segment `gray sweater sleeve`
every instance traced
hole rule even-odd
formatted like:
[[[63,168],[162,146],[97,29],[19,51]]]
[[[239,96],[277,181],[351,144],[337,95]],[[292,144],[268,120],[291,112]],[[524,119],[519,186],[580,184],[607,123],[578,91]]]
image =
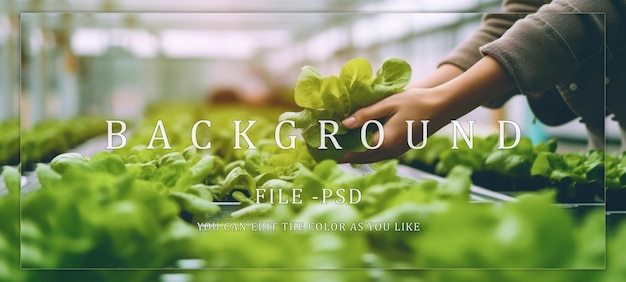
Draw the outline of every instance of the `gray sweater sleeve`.
[[[604,35],[604,15],[600,13],[593,13],[583,14],[576,4],[585,0],[569,1],[556,0],[549,4],[542,6],[538,11],[514,23],[512,27],[498,39],[481,47],[480,50],[483,54],[491,56],[498,60],[514,79],[519,90],[525,94],[541,92],[564,80],[578,70],[582,62],[603,51]],[[590,11],[597,11],[597,8]]]
[[[464,70],[468,69],[483,57],[479,49],[480,47],[501,37],[515,22],[526,14],[535,12],[545,3],[551,1],[547,0],[505,0],[502,4],[502,13],[497,13],[487,14],[483,16],[480,28],[455,48],[440,64],[452,64]]]

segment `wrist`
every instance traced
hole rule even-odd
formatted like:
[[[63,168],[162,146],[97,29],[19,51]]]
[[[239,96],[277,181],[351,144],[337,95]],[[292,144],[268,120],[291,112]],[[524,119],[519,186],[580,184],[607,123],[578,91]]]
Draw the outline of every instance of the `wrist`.
[[[465,109],[470,107],[459,100],[459,88],[451,87],[448,85],[444,84],[439,86],[432,88],[428,92],[430,104],[434,112],[433,115],[433,119],[442,120],[446,124],[451,120],[456,119],[470,111]]]
[[[419,104],[411,108],[419,108],[418,116],[427,117],[430,123],[428,129],[428,135],[432,134],[445,125],[452,119],[458,118],[461,115],[456,115],[455,110],[453,106],[455,102],[452,95],[443,90],[446,88],[438,87],[432,88],[417,88],[407,89],[407,92],[420,97],[416,97],[411,100],[419,101]]]
[[[409,86],[411,88],[430,88],[438,86],[449,81],[462,74],[464,70],[455,65],[449,64],[441,64],[435,71],[431,73],[427,76],[419,81]]]
[[[457,118],[509,91],[514,88],[514,82],[506,70],[493,58],[486,56],[464,73],[453,79],[432,89],[439,94],[439,103],[445,104],[441,110],[445,111],[451,114],[452,118]]]

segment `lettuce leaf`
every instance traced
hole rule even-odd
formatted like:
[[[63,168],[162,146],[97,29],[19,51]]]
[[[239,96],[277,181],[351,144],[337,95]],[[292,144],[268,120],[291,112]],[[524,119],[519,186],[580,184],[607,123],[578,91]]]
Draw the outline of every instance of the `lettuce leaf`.
[[[326,159],[339,160],[347,152],[359,152],[367,149],[360,143],[360,129],[348,130],[342,125],[341,121],[361,108],[375,103],[393,94],[403,91],[404,87],[409,83],[412,71],[410,65],[402,59],[391,57],[386,59],[376,72],[376,77],[372,77],[373,73],[370,63],[365,58],[356,58],[349,61],[344,64],[338,76],[330,76],[326,77],[310,66],[303,67],[295,89],[294,96],[296,104],[305,109],[299,112],[286,112],[279,117],[280,120],[294,120],[297,128],[303,129],[302,135],[306,142],[308,151],[317,162]],[[337,149],[332,146],[328,146],[329,149],[319,149],[321,128],[317,120],[334,120],[338,126],[336,137],[342,149]],[[327,133],[334,132],[332,127],[322,129]],[[367,138],[371,142],[372,131],[368,131]]]
[[[566,186],[573,187],[578,183],[601,183],[604,181],[605,169],[605,152],[602,150],[593,150],[583,154],[576,152],[565,154],[559,154],[551,152],[542,152],[538,154],[531,168],[531,176],[540,176],[548,178],[553,183],[559,183]]]
[[[620,155],[606,154],[606,185],[607,189],[611,189],[626,188],[626,152],[622,152]]]

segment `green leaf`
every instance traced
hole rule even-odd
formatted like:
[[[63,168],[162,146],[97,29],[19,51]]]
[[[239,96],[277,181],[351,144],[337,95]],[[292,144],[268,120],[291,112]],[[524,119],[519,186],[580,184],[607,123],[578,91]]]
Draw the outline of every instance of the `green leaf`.
[[[471,182],[471,178],[472,170],[466,167],[462,166],[455,166],[446,177],[446,181],[442,183],[439,189],[438,194],[446,198],[451,198],[463,201],[467,201],[469,199]]]
[[[187,211],[195,215],[200,215],[207,216],[216,214],[220,211],[220,207],[214,203],[210,200],[204,199],[192,194],[177,192],[171,192],[169,195],[171,199],[175,200],[180,205],[182,209]]]
[[[244,167],[246,171],[254,175],[256,175],[260,174],[260,170],[261,168],[266,162],[265,158],[259,150],[249,150],[244,153],[244,160],[245,162]]]
[[[242,206],[246,207],[247,206],[254,205],[255,203],[254,201],[246,196],[240,191],[235,191],[232,193],[232,197],[237,201],[240,202]]]
[[[232,162],[231,162],[227,164],[224,168],[224,171],[228,171],[229,172],[238,167],[240,168],[244,168],[245,166],[245,161],[243,160],[237,160]]]
[[[191,162],[195,157],[197,153],[197,150],[195,146],[190,146],[183,150],[182,154],[184,158],[186,161]]]
[[[107,173],[113,175],[121,175],[126,173],[126,167],[121,157],[117,155],[107,152],[102,152],[95,155],[89,160],[89,164],[94,170]]]
[[[205,155],[195,164],[190,168],[191,176],[190,180],[194,183],[202,182],[201,181],[208,176],[216,174],[221,172],[221,168],[220,164],[217,160],[217,157],[210,155]]]
[[[220,193],[220,198],[224,198],[234,190],[247,191],[254,198],[256,194],[256,184],[253,179],[248,172],[243,169],[239,167],[236,167],[227,175],[222,185]]]
[[[239,219],[257,219],[266,215],[270,213],[273,208],[271,204],[267,203],[262,203],[258,204],[254,204],[243,208],[231,213],[231,217]]]
[[[321,86],[321,92],[322,98],[325,108],[332,116],[334,120],[339,120],[347,117],[350,112],[351,106],[350,98],[350,94],[348,90],[344,84],[335,76],[331,76],[324,80]]]
[[[400,91],[410,82],[412,70],[409,64],[405,61],[398,58],[390,57],[385,60],[382,65],[377,71],[377,75],[373,82],[374,94],[381,98],[382,98]]]
[[[355,89],[355,85],[359,83],[369,83],[372,78],[372,68],[370,64],[366,59],[362,58],[355,58],[345,63],[342,68],[340,72],[339,78],[349,90],[351,92]]]
[[[51,169],[61,174],[62,174],[70,167],[86,167],[88,162],[87,158],[82,155],[78,153],[65,153],[57,156],[51,161],[50,166]]]
[[[197,196],[205,200],[212,201],[214,200],[213,192],[210,186],[202,184],[194,184],[187,189],[186,193],[192,194]]]
[[[3,166],[2,175],[5,184],[10,194],[19,194],[20,189],[21,177],[19,172],[18,169],[10,166]]]
[[[295,121],[296,128],[305,128],[316,122],[314,111],[311,109],[307,108],[299,112],[285,112],[279,116],[279,121],[287,120],[291,120]]]
[[[368,106],[373,104],[381,99],[385,95],[376,95],[372,85],[368,82],[356,81],[350,90],[353,108],[353,112],[357,111],[354,108],[360,108]]]
[[[537,152],[555,152],[557,148],[557,143],[556,139],[549,139],[548,141],[544,142],[540,142],[536,144],[534,149],[536,153]]]
[[[144,180],[148,180],[152,179],[155,175],[157,171],[157,167],[156,166],[152,164],[134,163],[129,163],[125,165],[127,170],[129,174],[134,176],[135,178]]]
[[[489,170],[497,172],[504,175],[513,176],[518,176],[522,177],[526,176],[530,176],[530,171],[532,164],[531,155],[526,154],[522,155],[514,154],[513,155],[512,150],[497,150],[492,153],[486,158],[485,163],[485,168]]]
[[[320,90],[322,84],[324,80],[324,76],[317,71],[313,68],[309,66],[304,66],[295,87],[295,101],[298,106],[308,108],[319,109],[323,109],[324,107]]]
[[[264,183],[273,179],[275,179],[279,178],[279,175],[273,172],[267,172],[258,175],[254,177],[254,181],[258,184],[256,185],[263,185]]]
[[[183,180],[188,180],[188,178],[180,178],[188,173],[189,169],[188,163],[182,158],[182,154],[179,153],[176,155],[181,157],[179,158],[170,158],[162,164],[165,164],[159,167],[156,175],[156,179],[164,184],[167,188],[173,188],[177,187],[177,182],[187,182]],[[162,158],[160,161],[164,159]]]
[[[288,191],[294,187],[292,183],[284,180],[278,179],[271,179],[262,184],[260,188],[265,189],[271,189]]]
[[[548,152],[543,152],[538,154],[531,168],[531,175],[535,175],[540,176],[549,177],[552,172],[553,168],[559,168],[558,169],[566,167],[566,163],[556,154]]]
[[[36,172],[38,179],[41,184],[43,188],[50,187],[54,188],[58,186],[61,181],[61,176],[47,165],[39,163],[36,168]]]
[[[164,167],[176,162],[187,162],[182,153],[178,152],[173,152],[162,156],[159,160],[158,163],[159,167]]]

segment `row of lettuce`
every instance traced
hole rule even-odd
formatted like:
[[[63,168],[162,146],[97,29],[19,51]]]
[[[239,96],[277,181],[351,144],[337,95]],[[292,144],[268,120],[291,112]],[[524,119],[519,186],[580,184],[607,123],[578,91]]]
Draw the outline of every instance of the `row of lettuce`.
[[[446,176],[443,182],[430,179],[415,180],[397,176],[397,160],[379,163],[373,173],[363,175],[347,173],[335,162],[342,152],[314,150],[320,139],[317,119],[341,120],[361,108],[402,90],[411,78],[410,66],[400,59],[392,58],[385,61],[375,74],[365,59],[351,60],[343,67],[339,76],[325,76],[309,66],[304,68],[295,89],[296,102],[304,111],[284,114],[280,118],[294,120],[304,139],[297,139],[296,150],[281,150],[275,145],[274,130],[281,110],[190,105],[169,103],[148,109],[144,121],[133,128],[133,134],[124,148],[88,156],[73,153],[57,154],[48,165],[46,157],[36,162],[36,173],[41,189],[20,196],[20,173],[13,167],[5,167],[3,173],[10,194],[0,198],[2,214],[14,214],[0,223],[0,251],[9,255],[0,257],[0,281],[66,281],[78,279],[88,281],[144,281],[167,280],[175,272],[191,280],[212,281],[527,281],[532,278],[548,281],[619,281],[626,270],[623,252],[615,251],[625,247],[626,224],[610,224],[606,235],[604,209],[594,209],[580,218],[555,205],[558,194],[553,189],[519,195],[516,201],[501,204],[469,202],[470,186],[478,174],[491,171],[506,176],[542,176],[551,184],[564,182],[569,186],[597,181],[606,168],[598,151],[581,157],[582,166],[562,155],[555,154],[555,144],[550,142],[534,146],[526,139],[514,151],[496,152],[489,140],[478,145],[486,150],[460,150],[454,153],[428,149],[436,173]],[[413,269],[417,268],[582,268],[599,270],[582,273],[564,270],[547,272],[495,271],[450,272],[446,271],[381,271],[385,269]],[[257,121],[248,134],[257,145],[255,150],[234,150],[233,118]],[[15,264],[26,268],[150,268],[154,270],[115,272],[96,271],[66,272],[16,270]],[[146,147],[153,135],[157,119],[166,127],[170,149]],[[195,134],[200,143],[213,142],[209,150],[199,150],[191,146],[190,129],[197,120],[212,120],[212,128],[200,128]],[[359,189],[360,201],[350,204],[336,204],[342,199],[338,194],[346,188]],[[272,204],[269,199],[291,194],[301,188],[301,203]],[[338,270],[348,268],[352,271],[292,272],[290,277],[283,271],[266,271],[275,268]],[[357,131],[339,128],[339,140],[354,141]],[[238,203],[237,211],[229,212],[219,202]],[[184,271],[190,263],[196,267],[209,267],[209,271]],[[346,150],[359,152],[365,148],[352,141]],[[257,203],[257,187],[269,192]],[[227,269],[257,269],[253,271],[223,271]],[[274,226],[254,231],[252,226]],[[286,131],[280,138],[288,139]]]
[[[11,215],[1,222],[0,249],[7,255],[0,258],[0,281],[67,281],[77,278],[90,281],[154,281],[173,272],[182,272],[198,281],[294,281],[364,281],[528,281],[530,276],[553,281],[615,281],[625,273],[623,252],[610,251],[625,248],[626,225],[610,228],[606,253],[604,210],[593,211],[579,221],[566,210],[555,207],[555,192],[526,193],[516,201],[500,205],[467,203],[473,170],[464,165],[448,169],[444,183],[428,179],[415,180],[399,177],[396,172],[397,161],[382,162],[374,173],[363,175],[346,173],[332,160],[315,162],[300,139],[295,150],[278,150],[274,144],[273,130],[278,111],[234,107],[208,108],[170,105],[148,110],[144,123],[135,128],[125,148],[88,157],[72,153],[58,155],[48,164],[37,164],[36,171],[42,189],[22,195],[20,222],[19,172],[13,167],[4,167],[4,179],[11,192],[0,199],[1,214]],[[175,270],[108,272],[102,271],[62,272],[17,270],[16,265],[27,268],[175,268],[188,259],[201,261],[202,266],[213,268],[237,268],[362,269],[348,272],[293,272],[291,277],[280,271],[193,271]],[[477,272],[437,271],[405,272],[375,271],[386,268],[604,268],[608,270],[587,272],[559,271],[529,273],[518,271]],[[250,139],[259,140],[257,150],[233,150],[232,116],[258,121],[249,132]],[[256,187],[283,191],[285,195],[297,188],[302,188],[302,204],[273,205],[266,202],[256,204]],[[335,197],[322,204],[323,189],[331,189],[334,195],[342,188],[359,188],[363,199],[357,204],[334,205]],[[208,150],[197,150],[189,144],[189,127],[198,119],[213,120],[213,128],[198,132],[199,139],[212,141],[213,147]],[[145,148],[154,130],[155,119],[163,120],[173,150]],[[344,224],[345,230],[283,231],[281,223]],[[217,202],[239,202],[241,207],[215,230],[203,230],[198,224],[216,222],[226,211]],[[233,226],[249,226],[253,223],[278,223],[277,229],[260,232],[248,230],[232,231]],[[396,223],[420,223],[420,232],[395,232]],[[390,224],[390,231],[369,230],[369,223]]]
[[[214,204],[216,194],[199,192],[197,184],[183,189],[164,187],[162,180],[146,181],[117,165],[119,158],[112,154],[102,154],[85,161],[81,160],[62,169],[40,166],[38,173],[43,185],[42,189],[23,196],[21,224],[18,216],[19,202],[19,184],[11,179],[19,174],[11,168],[4,170],[5,181],[12,187],[9,195],[0,199],[3,214],[13,216],[2,221],[1,249],[7,256],[2,257],[2,281],[66,281],[75,274],[71,272],[20,271],[10,266],[20,264],[25,268],[176,268],[181,259],[200,259],[203,266],[211,268],[288,268],[336,269],[347,268],[517,268],[603,268],[605,261],[604,213],[600,210],[590,213],[578,224],[566,210],[555,207],[552,193],[534,193],[520,197],[518,201],[501,205],[468,203],[469,171],[461,167],[454,168],[444,183],[426,179],[418,181],[398,177],[391,161],[370,175],[345,174],[333,161],[324,161],[310,169],[304,167],[292,182],[280,182],[281,187],[303,187],[307,195],[318,195],[322,187],[336,189],[342,185],[362,186],[363,201],[356,205],[323,204],[307,201],[302,205],[275,205],[251,203],[233,214],[234,219],[223,222],[218,230],[200,231],[195,224],[210,220],[210,216],[220,212],[220,207]],[[608,234],[607,271],[534,273],[538,277],[550,277],[552,281],[614,281],[623,274],[623,252],[615,252],[623,247],[626,230],[623,225]],[[296,222],[343,223],[347,230],[290,232],[280,230],[261,232],[231,231],[238,223]],[[527,281],[522,272],[502,272],[458,273],[426,272],[414,273],[406,281],[447,281],[452,278],[459,280],[467,275],[481,281],[497,281],[501,278],[512,278],[505,281]],[[169,271],[113,273],[91,271],[80,274],[90,281],[110,281],[124,276],[124,281],[154,281],[155,277]],[[397,223],[420,221],[421,232],[380,232],[350,228],[354,223]],[[212,277],[207,281],[238,281],[242,279],[258,281],[255,272],[235,272],[209,271],[209,273],[191,272],[196,277]],[[324,274],[345,281],[380,279],[375,281],[397,281],[393,272],[384,279],[372,271],[349,271]],[[266,272],[263,281],[288,279],[280,273]],[[192,225],[182,217],[184,211],[193,215]],[[303,281],[317,281],[319,277],[314,276]]]
[[[553,139],[533,145],[531,139],[522,136],[517,146],[511,149],[502,150],[498,149],[498,136],[474,137],[474,146],[471,150],[466,143],[462,142],[458,144],[459,149],[451,149],[452,141],[448,136],[434,135],[427,140],[429,146],[427,150],[411,150],[399,158],[401,163],[444,176],[456,165],[463,165],[469,167],[473,170],[473,180],[477,185],[498,191],[529,191],[552,187],[557,188],[560,202],[592,202],[604,200],[605,192],[609,194],[626,187],[626,152],[616,153],[607,153],[603,150],[594,150],[583,152],[571,152],[563,154],[556,153],[557,142]]]
[[[528,137],[522,137],[518,145],[512,149],[502,150],[497,149],[498,136],[474,137],[474,148],[470,149],[464,142],[460,142],[459,149],[451,149],[452,141],[448,136],[435,135],[428,138],[428,148],[420,150],[411,150],[399,158],[401,163],[444,176],[456,165],[463,165],[471,168],[474,174],[473,181],[478,185],[499,191],[504,191],[514,189],[524,191],[541,189],[549,186],[559,188],[559,200],[564,202],[573,201],[592,202],[595,198],[604,199],[605,189],[615,189],[626,188],[626,152],[617,154],[596,150],[585,152],[556,153],[556,141],[552,140],[534,145]],[[56,156],[96,136],[105,134],[107,129],[102,118],[88,117],[82,117],[64,121],[48,121],[38,124],[22,134],[21,152],[21,161],[23,170],[33,170],[36,163],[46,163]],[[15,120],[0,123],[3,134],[0,140],[0,165],[17,165],[20,161],[20,139],[19,122]],[[229,150],[232,132],[223,131],[222,141],[214,142],[212,151],[224,154],[234,154],[234,150]],[[135,145],[148,143],[149,137],[143,139],[135,138]],[[153,132],[153,126],[145,125],[143,136]],[[266,137],[270,132],[271,126],[266,126],[267,130],[259,135]],[[228,160],[234,156],[223,156]],[[134,148],[131,143],[127,148]],[[187,135],[181,139],[189,139]],[[217,122],[231,122],[225,120]]]
[[[82,116],[73,118],[66,120],[47,120],[37,123],[31,128],[22,130],[19,119],[13,119],[0,122],[0,132],[2,132],[0,139],[0,164],[14,166],[20,164],[24,170],[32,170],[36,163],[49,162],[56,156],[69,150],[74,148],[90,139],[107,133],[107,126],[101,117]]]

